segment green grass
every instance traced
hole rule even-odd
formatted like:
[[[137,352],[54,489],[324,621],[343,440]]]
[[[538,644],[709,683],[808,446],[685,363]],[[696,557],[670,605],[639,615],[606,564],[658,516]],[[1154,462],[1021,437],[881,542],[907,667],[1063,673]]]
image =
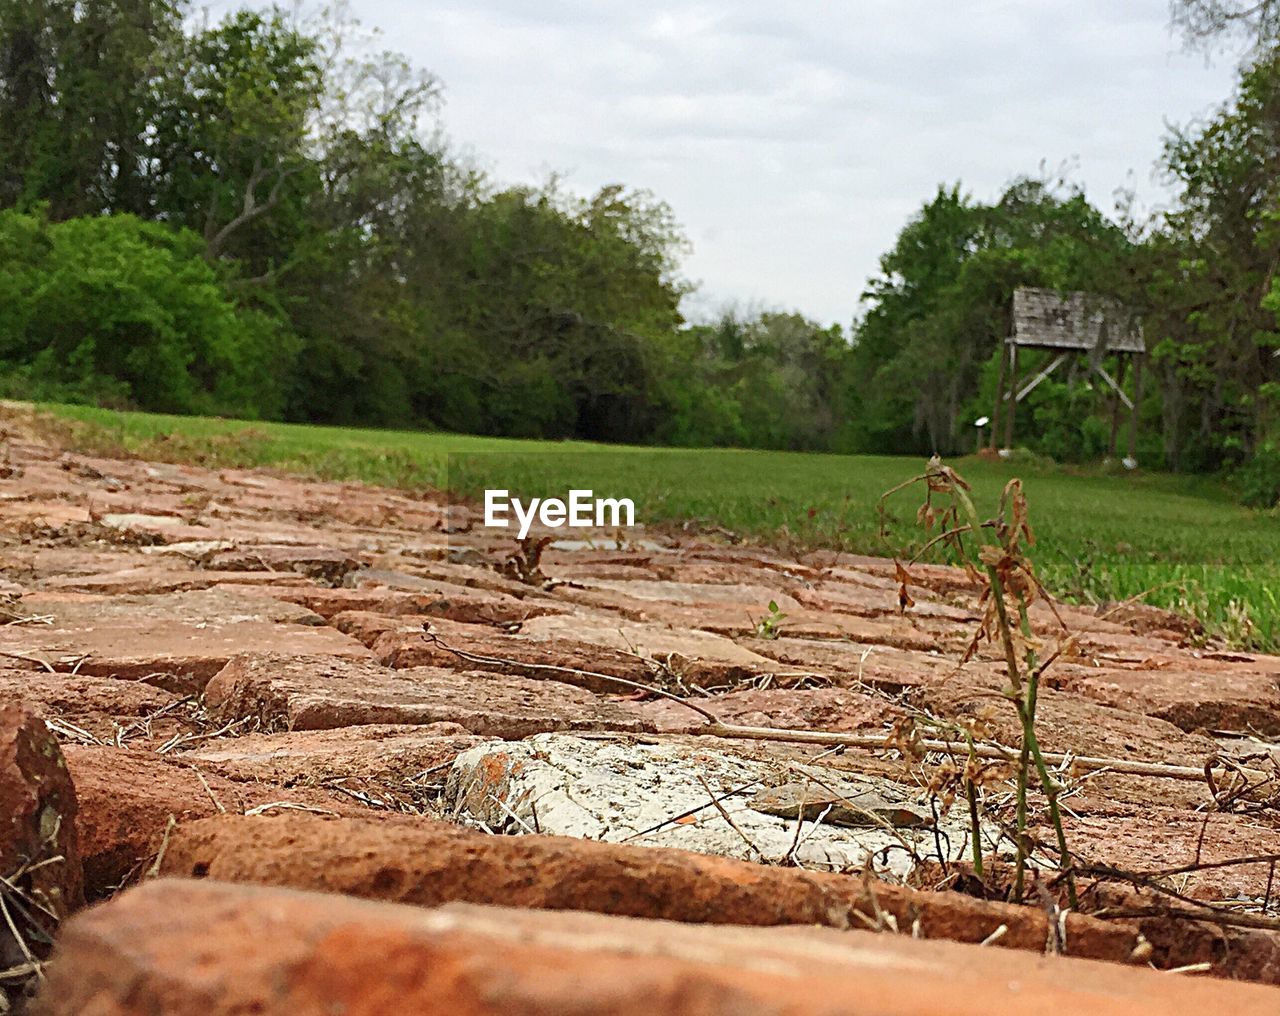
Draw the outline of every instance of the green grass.
[[[589,487],[601,496],[633,498],[639,521],[650,524],[694,520],[786,548],[830,547],[875,555],[908,551],[922,542],[914,521],[920,494],[903,492],[890,502],[890,538],[879,536],[876,505],[882,492],[919,472],[924,463],[907,457],[826,455],[760,451],[634,448],[574,442],[525,441],[433,433],[362,430],[127,413],[68,406],[47,406],[65,438],[84,451],[203,463],[212,466],[269,466],[329,479],[352,480],[409,488],[438,488],[473,497],[488,486],[507,487],[520,497],[562,495],[571,487]],[[980,513],[992,513],[1003,485],[1015,474],[1023,479],[1039,541],[1032,556],[1049,588],[1081,601],[1124,599],[1148,591],[1148,602],[1194,612],[1210,631],[1241,647],[1280,651],[1280,516],[1239,507],[1227,487],[1209,478],[1072,469],[1032,461],[1012,462],[968,458],[951,462],[972,484]]]

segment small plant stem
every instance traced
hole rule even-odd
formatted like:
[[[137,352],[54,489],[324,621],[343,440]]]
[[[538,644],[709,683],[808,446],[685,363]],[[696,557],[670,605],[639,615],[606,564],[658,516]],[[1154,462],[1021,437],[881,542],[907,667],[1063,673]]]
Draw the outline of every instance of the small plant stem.
[[[1014,893],[1014,900],[1021,900],[1026,867],[1027,791],[1029,780],[1029,762],[1034,759],[1048,802],[1060,850],[1066,851],[1065,836],[1058,807],[1056,787],[1052,784],[1041,757],[1034,727],[1037,684],[1035,678],[1034,651],[1028,648],[1028,683],[1023,685],[1002,583],[997,568],[989,563],[985,566],[995,609],[1010,682],[1009,696],[1015,706],[1022,729],[1022,743],[1017,774],[1016,834],[1017,838]],[[980,531],[976,509],[967,494],[959,486],[953,486],[954,495],[969,519],[971,535]],[[1019,598],[1019,623],[1025,638],[1031,634],[1025,603]],[[1068,888],[1071,906],[1077,906],[1074,879],[1068,874]],[[1064,854],[1064,868],[1070,867],[1069,855]]]
[[[1054,828],[1060,855],[1060,864],[1066,876],[1069,904],[1072,909],[1078,909],[1078,901],[1074,876],[1072,872],[1072,858],[1067,844],[1058,803],[1058,790],[1049,773],[1038,744],[1033,722],[1027,722],[1024,726],[1024,738],[1029,747],[1040,781],[1048,802],[1050,818]]]
[[[969,814],[972,831],[972,853],[975,873],[980,880],[984,878],[981,838],[981,828],[978,808],[976,787],[971,780],[966,780],[966,794],[968,802]]]
[[[1015,875],[1012,896],[1014,902],[1022,902],[1026,863],[1025,832],[1027,825],[1027,798],[1029,759],[1030,751],[1024,735],[1019,757],[1016,778],[1016,802],[1015,833],[1018,839],[1016,854]]]
[[[1030,744],[1024,733],[1018,762],[1016,792],[1016,814],[1015,825],[1019,839],[1016,856],[1015,876],[1012,897],[1015,902],[1022,902],[1027,855],[1025,847],[1025,832],[1027,825],[1027,795],[1030,758]],[[1028,675],[1019,710],[1019,718],[1024,730],[1029,726],[1034,730],[1035,715],[1038,687],[1038,676],[1035,651],[1028,646],[1027,655]],[[1020,627],[1025,637],[1030,637],[1031,631],[1025,602],[1020,596],[1019,601]]]
[[[1015,691],[1021,692],[1020,674],[1010,630],[1009,620],[1003,596],[1003,590],[998,572],[992,564],[985,564],[992,597],[996,609],[1000,627],[1002,644],[1005,651],[1010,680]],[[969,519],[969,533],[976,535],[981,530],[975,506],[966,493],[957,486],[953,488],[954,495]]]
[[[1067,845],[1058,802],[1058,790],[1049,773],[1040,750],[1035,728],[1035,719],[1038,691],[1039,668],[1036,653],[1029,643],[1026,653],[1028,671],[1018,711],[1023,730],[1023,740],[1021,752],[1020,782],[1023,793],[1022,807],[1024,813],[1019,817],[1018,834],[1020,839],[1024,836],[1026,823],[1025,808],[1026,758],[1030,753],[1048,803],[1051,821],[1054,827],[1068,889],[1069,903],[1072,909],[1079,908],[1074,877],[1071,871],[1071,857]],[[1032,633],[1025,600],[1020,597],[1018,605],[1020,628],[1025,638],[1029,638]],[[1020,865],[1018,876],[1022,875],[1024,852],[1020,844],[1018,854]],[[1021,897],[1021,876],[1016,881],[1017,898]]]
[[[1018,599],[1018,608],[1020,629],[1027,644],[1025,659],[1027,678],[1025,690],[1025,698],[1030,716],[1034,720],[1037,700],[1039,667],[1037,654],[1031,644],[1033,633],[1029,620],[1025,599],[1019,594]]]
[[[1014,901],[1021,901],[1022,897],[1027,857],[1026,842],[1027,818],[1027,793],[1029,777],[1030,746],[1027,736],[1028,724],[1026,708],[1027,698],[1020,676],[1003,590],[996,569],[987,565],[991,594],[995,607],[1010,680],[1010,689],[1007,694],[1017,711],[1023,736],[1016,776],[1016,803],[1015,834],[1017,838],[1013,895]]]

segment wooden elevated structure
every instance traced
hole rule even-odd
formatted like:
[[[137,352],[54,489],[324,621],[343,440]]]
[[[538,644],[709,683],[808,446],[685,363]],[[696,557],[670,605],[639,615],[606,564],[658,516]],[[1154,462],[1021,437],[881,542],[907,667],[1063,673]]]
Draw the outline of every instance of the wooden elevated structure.
[[[995,406],[991,419],[990,446],[995,451],[1003,423],[1005,449],[1012,447],[1017,404],[1064,363],[1073,358],[1084,357],[1089,373],[1096,375],[1113,394],[1109,454],[1115,456],[1122,404],[1129,412],[1126,464],[1133,465],[1146,350],[1141,322],[1131,310],[1112,298],[1081,292],[1061,293],[1048,289],[1020,288],[1014,292],[1010,334],[1004,340],[1000,361]],[[1056,350],[1057,354],[1030,379],[1020,381],[1018,369],[1020,349]],[[1131,364],[1134,377],[1134,398],[1130,398],[1123,389],[1126,371]],[[1106,369],[1106,358],[1115,358],[1115,377]]]

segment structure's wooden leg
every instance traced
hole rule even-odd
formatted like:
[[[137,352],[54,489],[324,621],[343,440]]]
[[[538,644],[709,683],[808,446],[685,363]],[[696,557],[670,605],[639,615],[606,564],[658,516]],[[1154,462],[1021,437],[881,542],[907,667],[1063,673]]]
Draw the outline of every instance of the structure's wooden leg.
[[[993,452],[997,450],[999,439],[999,428],[1002,417],[1002,407],[1005,397],[1005,369],[1009,346],[1008,340],[1002,339],[999,349],[998,366],[998,376],[994,407],[990,422],[989,447]]]
[[[1134,358],[1134,395],[1132,403],[1129,433],[1127,459],[1135,461],[1136,441],[1136,436],[1142,397],[1143,379],[1143,368],[1146,354],[1136,354]]]
[[[1018,380],[1018,348],[1016,344],[1010,344],[1009,349],[1010,363],[1009,368],[1009,382],[1006,415],[1005,420],[1005,432],[1004,447],[1011,449],[1017,400]]]

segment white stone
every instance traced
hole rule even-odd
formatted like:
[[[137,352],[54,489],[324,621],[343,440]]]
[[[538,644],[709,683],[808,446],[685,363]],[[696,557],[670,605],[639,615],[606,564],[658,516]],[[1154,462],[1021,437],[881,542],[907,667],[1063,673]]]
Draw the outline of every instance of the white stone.
[[[737,757],[686,739],[653,743],[627,737],[539,734],[517,742],[492,741],[475,747],[456,757],[447,780],[446,803],[457,818],[482,823],[492,830],[516,834],[534,831],[603,841],[669,847],[752,861],[784,862],[797,842],[796,821],[753,810],[748,802],[761,788],[802,781],[811,776],[854,801],[876,800],[912,806],[912,789],[878,777],[851,774],[819,764],[783,763]],[[849,828],[804,821],[793,856],[804,867],[823,870],[859,870],[871,854],[877,870],[905,875],[915,863],[904,842],[922,858],[937,855],[935,836],[931,828]],[[967,824],[959,809],[941,820],[941,840],[949,861],[962,858],[966,847]],[[732,826],[711,804],[707,786],[718,796],[743,788],[720,803],[734,822]],[[698,808],[692,821],[670,821]]]

